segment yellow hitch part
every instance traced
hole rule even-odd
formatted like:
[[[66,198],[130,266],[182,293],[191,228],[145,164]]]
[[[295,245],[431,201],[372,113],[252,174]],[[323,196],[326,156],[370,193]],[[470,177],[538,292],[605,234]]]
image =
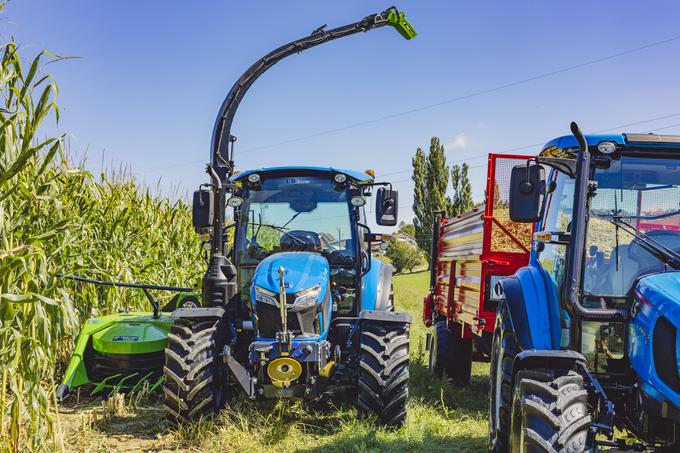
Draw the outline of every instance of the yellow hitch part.
[[[319,374],[321,377],[326,378],[326,379],[330,377],[333,371],[336,366],[336,362],[332,361],[330,361],[320,370]]]
[[[273,385],[280,388],[285,388],[289,386],[291,382],[299,378],[302,373],[302,367],[299,362],[289,357],[280,357],[274,360],[267,366],[267,372],[272,381]]]

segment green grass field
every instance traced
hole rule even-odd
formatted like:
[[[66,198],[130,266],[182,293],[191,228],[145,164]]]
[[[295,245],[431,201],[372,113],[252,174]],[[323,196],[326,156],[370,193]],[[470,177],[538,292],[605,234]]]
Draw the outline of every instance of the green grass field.
[[[454,388],[446,382],[433,378],[427,369],[424,347],[425,328],[420,320],[422,298],[428,288],[428,273],[421,272],[395,277],[395,296],[398,309],[408,311],[412,315],[409,413],[406,425],[398,430],[386,430],[376,426],[375,421],[359,414],[352,404],[329,401],[320,405],[296,401],[272,401],[253,404],[242,399],[233,402],[215,419],[173,430],[163,421],[164,414],[160,404],[152,402],[134,404],[121,398],[69,408],[60,413],[60,423],[64,431],[64,442],[68,451],[236,451],[261,452],[295,451],[300,452],[332,451],[337,452],[428,451],[479,451],[485,448],[487,424],[486,419],[488,364],[474,364],[472,383],[468,388]]]

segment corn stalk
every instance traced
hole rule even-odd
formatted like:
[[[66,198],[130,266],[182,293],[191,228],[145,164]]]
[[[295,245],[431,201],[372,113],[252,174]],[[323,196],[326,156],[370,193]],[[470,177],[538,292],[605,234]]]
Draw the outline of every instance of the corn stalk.
[[[140,188],[128,173],[96,177],[82,168],[69,164],[63,145],[63,135],[40,140],[39,128],[49,117],[58,121],[59,112],[55,100],[57,85],[51,77],[41,73],[43,60],[53,55],[41,51],[24,72],[14,41],[1,46],[0,99],[0,362],[1,366],[0,411],[0,451],[61,450],[63,437],[59,431],[53,384],[58,381],[82,322],[92,314],[113,312],[121,308],[148,308],[139,294],[115,288],[100,289],[54,278],[56,272],[106,279],[130,280],[183,286],[196,282],[201,269],[197,240],[192,232],[189,207],[183,202],[156,198],[146,189]]]

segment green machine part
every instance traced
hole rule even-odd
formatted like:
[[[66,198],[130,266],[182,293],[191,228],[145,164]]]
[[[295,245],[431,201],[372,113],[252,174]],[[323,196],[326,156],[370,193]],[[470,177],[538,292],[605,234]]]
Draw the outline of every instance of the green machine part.
[[[152,312],[125,312],[87,319],[79,335],[71,358],[69,362],[62,382],[57,391],[57,397],[61,402],[69,392],[82,385],[98,383],[88,373],[89,365],[87,361],[92,356],[87,352],[92,352],[106,356],[115,361],[117,357],[124,358],[132,356],[153,353],[163,353],[167,342],[167,336],[174,319],[170,316],[170,312],[183,306],[185,302],[194,302],[201,299],[199,293],[182,293],[172,299],[171,303],[165,306],[163,312],[156,318]]]
[[[415,29],[407,20],[404,12],[397,11],[396,9],[392,9],[388,11],[387,19],[391,26],[393,26],[405,39],[409,40],[417,36],[417,33]]]

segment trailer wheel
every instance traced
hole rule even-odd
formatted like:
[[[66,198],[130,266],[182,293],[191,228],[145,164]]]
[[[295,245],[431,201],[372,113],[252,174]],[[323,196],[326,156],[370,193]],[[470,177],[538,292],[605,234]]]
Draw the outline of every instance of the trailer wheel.
[[[358,392],[358,405],[364,410],[377,416],[382,424],[390,426],[399,426],[404,423],[406,415],[406,401],[408,396],[409,362],[409,324],[393,322],[386,323],[368,320],[363,322],[360,337],[360,351]]]
[[[588,432],[592,422],[588,400],[588,393],[584,386],[582,377],[574,371],[563,372],[528,370],[519,372],[516,377],[511,422],[511,452],[553,452],[562,451],[572,453],[592,452],[593,450],[588,444]]]
[[[180,319],[175,320],[170,330],[165,351],[165,366],[163,370],[165,378],[163,389],[165,406],[167,419],[173,424],[186,423],[217,412],[223,406],[225,393],[223,366],[220,359],[220,351],[224,344],[224,325],[222,320],[208,319]]]
[[[447,325],[447,320],[442,320],[435,323],[429,359],[429,368],[434,375],[440,378],[445,374],[457,385],[466,385],[470,382],[472,361],[472,339],[468,339],[462,338],[462,325],[458,323],[453,323],[451,330]]]
[[[441,378],[446,374],[451,374],[450,365],[453,360],[453,340],[451,332],[448,328],[446,320],[442,320],[435,323],[433,331],[432,343],[430,348],[429,365],[430,370],[436,377]]]
[[[499,307],[499,311],[496,320],[491,351],[490,369],[489,414],[489,450],[493,452],[504,452],[509,451],[508,446],[510,423],[510,410],[512,390],[512,371],[514,358],[518,352],[518,348],[515,335],[511,328],[506,302],[502,302]]]

